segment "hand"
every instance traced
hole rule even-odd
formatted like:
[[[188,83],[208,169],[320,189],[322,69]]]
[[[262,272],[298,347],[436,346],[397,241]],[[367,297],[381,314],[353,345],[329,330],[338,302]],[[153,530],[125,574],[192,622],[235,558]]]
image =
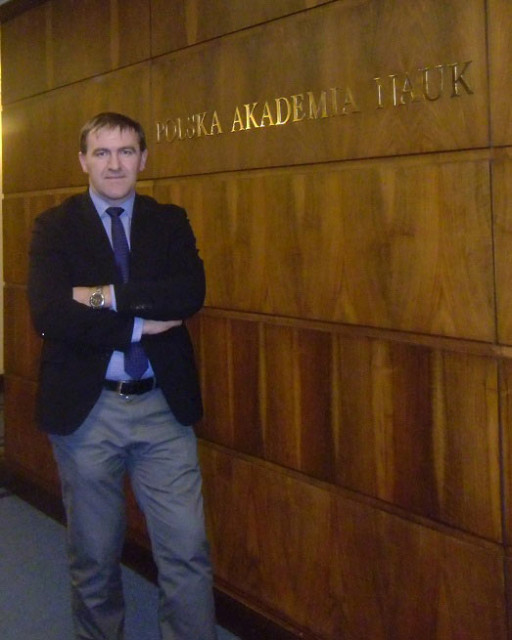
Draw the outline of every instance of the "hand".
[[[89,299],[96,287],[77,286],[73,288],[73,300],[90,307]],[[105,299],[105,303],[104,308],[109,308],[111,305],[110,285],[97,285],[102,286],[103,292]]]
[[[182,320],[175,320],[161,321],[155,320],[145,319],[143,324],[142,335],[154,335],[162,333],[174,327],[179,326],[183,323]]]

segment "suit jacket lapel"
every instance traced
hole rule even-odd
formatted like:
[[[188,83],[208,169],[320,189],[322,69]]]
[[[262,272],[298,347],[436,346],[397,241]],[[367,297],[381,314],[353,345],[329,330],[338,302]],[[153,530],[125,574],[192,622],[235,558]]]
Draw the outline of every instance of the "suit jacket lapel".
[[[79,217],[79,223],[84,234],[84,246],[94,260],[99,271],[103,273],[110,273],[114,283],[117,279],[117,269],[115,265],[114,253],[102,222],[88,192],[85,192],[80,201],[80,206],[76,212]]]
[[[159,229],[155,216],[150,215],[151,210],[147,208],[145,201],[136,194],[134,205],[131,227],[131,235],[130,242],[131,248],[130,271],[131,276],[136,278],[140,271],[145,272],[148,261],[150,262],[158,255]]]

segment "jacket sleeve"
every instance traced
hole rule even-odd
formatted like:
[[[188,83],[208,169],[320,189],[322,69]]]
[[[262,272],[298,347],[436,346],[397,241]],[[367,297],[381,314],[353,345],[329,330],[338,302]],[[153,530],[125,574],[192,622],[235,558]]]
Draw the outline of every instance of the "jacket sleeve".
[[[196,246],[196,241],[185,211],[179,207],[162,205],[159,218],[154,224],[159,225],[159,232],[157,241],[153,230],[151,238],[159,244],[153,247],[143,246],[139,248],[144,256],[153,255],[153,261],[159,264],[154,273],[150,272],[146,262],[151,261],[143,257],[137,262],[137,247],[132,246],[132,250],[135,254],[134,265],[129,283],[115,285],[117,311],[122,314],[157,320],[185,319],[196,313],[203,305],[205,297],[205,278],[204,267]]]
[[[66,240],[65,230],[56,210],[49,210],[37,218],[34,225],[29,256],[28,297],[32,319],[36,330],[43,337],[52,341],[70,344],[78,348],[87,347],[124,350],[130,342],[133,326],[133,319],[109,310],[95,310],[77,302],[72,299],[73,280],[73,249]]]

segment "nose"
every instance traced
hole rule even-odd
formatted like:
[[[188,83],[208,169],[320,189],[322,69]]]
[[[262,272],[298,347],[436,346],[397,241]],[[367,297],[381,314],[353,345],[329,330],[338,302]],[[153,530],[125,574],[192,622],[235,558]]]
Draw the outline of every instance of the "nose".
[[[109,156],[109,161],[108,165],[109,169],[116,171],[116,170],[120,169],[121,163],[120,165],[120,160],[118,154],[112,152]]]

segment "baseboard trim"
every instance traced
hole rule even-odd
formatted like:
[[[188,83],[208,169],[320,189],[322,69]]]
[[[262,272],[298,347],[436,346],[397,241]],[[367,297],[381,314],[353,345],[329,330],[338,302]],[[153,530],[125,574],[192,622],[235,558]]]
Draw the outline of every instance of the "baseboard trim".
[[[299,631],[291,631],[273,620],[254,610],[220,589],[215,587],[215,599],[218,624],[238,636],[243,640],[260,640],[264,639],[281,640],[314,640],[313,636]],[[65,515],[61,500],[54,495],[12,470],[4,460],[0,459],[0,487],[19,497],[34,507],[60,523],[65,524]],[[146,548],[127,539],[123,554],[123,562],[132,569],[152,582],[156,583],[156,569],[150,551]]]

